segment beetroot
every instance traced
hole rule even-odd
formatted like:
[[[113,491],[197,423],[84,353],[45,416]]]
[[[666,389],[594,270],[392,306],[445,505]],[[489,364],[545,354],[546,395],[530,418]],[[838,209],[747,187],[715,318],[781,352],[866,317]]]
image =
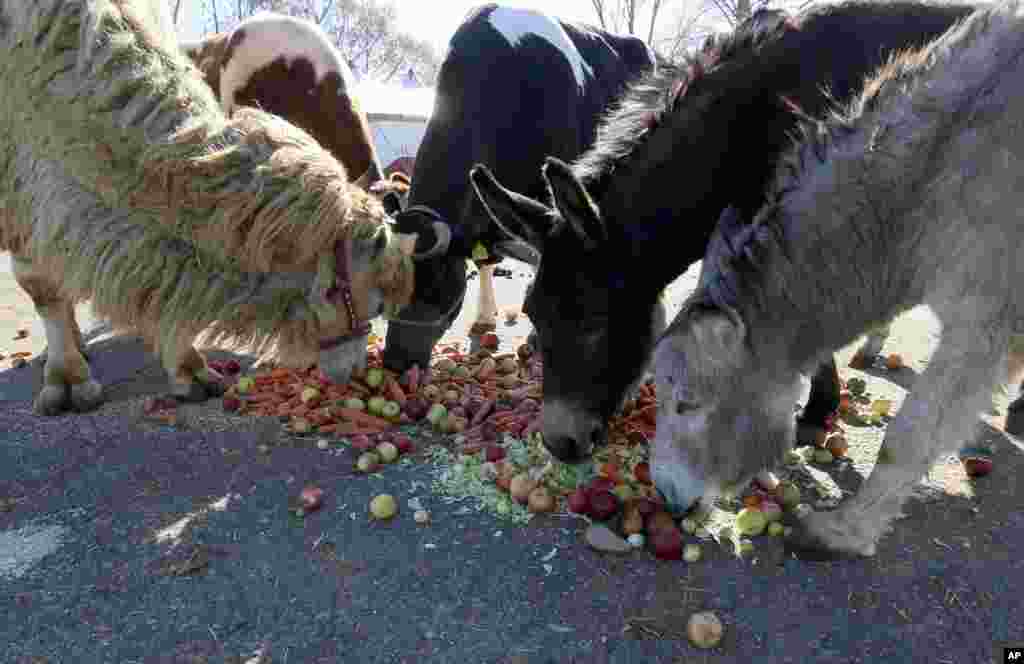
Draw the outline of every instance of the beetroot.
[[[579,487],[569,495],[568,500],[569,511],[580,514],[590,515],[590,502],[588,492],[585,487]]]
[[[677,528],[665,528],[650,534],[650,541],[655,556],[660,559],[667,560],[681,560],[683,556],[683,537],[681,531]]]
[[[222,403],[224,412],[234,412],[238,410],[241,406],[241,401],[237,397],[231,396],[224,396]]]
[[[350,437],[352,447],[360,452],[366,452],[375,448],[375,444],[366,434],[357,434]]]
[[[496,462],[506,457],[506,449],[498,445],[488,445],[485,452],[485,460],[488,462]]]
[[[497,439],[497,428],[495,423],[491,420],[485,420],[481,425],[481,435],[484,440],[492,441]]]
[[[233,375],[237,374],[241,372],[241,367],[238,361],[233,359],[229,359],[223,363],[224,373],[229,375]]]
[[[590,507],[590,513],[593,518],[600,521],[606,520],[612,517],[619,509],[619,502],[617,497],[611,491],[591,489],[588,493],[588,499]]]
[[[398,434],[393,437],[393,443],[398,449],[401,454],[407,454],[414,451],[414,443],[407,435]]]
[[[598,490],[613,491],[616,485],[613,479],[605,477],[595,477],[591,482],[589,486],[590,490]]]
[[[410,397],[402,406],[402,410],[406,414],[414,421],[418,421],[424,418],[429,408],[427,401],[419,397]]]

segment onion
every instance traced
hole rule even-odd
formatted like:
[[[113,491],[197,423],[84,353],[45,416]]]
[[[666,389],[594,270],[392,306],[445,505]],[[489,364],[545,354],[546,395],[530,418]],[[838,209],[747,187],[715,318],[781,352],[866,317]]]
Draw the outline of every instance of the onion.
[[[542,513],[555,511],[555,500],[544,486],[538,486],[529,493],[527,501],[529,511],[535,513]]]

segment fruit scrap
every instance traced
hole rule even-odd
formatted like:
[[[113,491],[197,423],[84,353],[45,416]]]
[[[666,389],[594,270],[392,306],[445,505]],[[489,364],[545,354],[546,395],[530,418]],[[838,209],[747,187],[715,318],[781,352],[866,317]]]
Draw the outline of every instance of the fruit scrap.
[[[767,526],[768,521],[764,514],[759,510],[748,508],[744,508],[737,514],[736,521],[736,529],[741,535],[752,536],[756,536],[762,534]]]
[[[712,648],[718,645],[724,635],[724,628],[721,622],[713,612],[707,611],[693,614],[690,618],[687,625],[687,635],[692,644],[697,647],[705,649]]]
[[[370,504],[370,513],[373,518],[379,520],[387,520],[392,518],[397,514],[398,508],[397,502],[393,496],[389,494],[382,494],[375,497]]]
[[[322,504],[323,490],[314,486],[307,486],[302,491],[300,495],[300,501],[304,510],[310,512],[318,509]]]

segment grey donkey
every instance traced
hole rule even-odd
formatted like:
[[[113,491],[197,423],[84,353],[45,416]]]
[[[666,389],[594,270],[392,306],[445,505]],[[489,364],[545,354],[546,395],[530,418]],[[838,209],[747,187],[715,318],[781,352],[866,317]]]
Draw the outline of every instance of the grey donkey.
[[[769,201],[747,226],[733,207],[724,212],[704,261],[701,284],[657,344],[653,358],[660,404],[652,461],[654,481],[672,507],[685,508],[722,490],[743,485],[760,470],[777,462],[793,441],[792,405],[800,388],[800,377],[829,353],[914,306],[926,303],[943,323],[943,335],[928,367],[888,428],[875,467],[861,489],[832,512],[813,512],[796,521],[787,548],[808,557],[875,554],[879,541],[901,514],[902,504],[939,455],[956,449],[975,429],[977,413],[986,405],[994,385],[1007,380],[1023,358],[1010,353],[1010,340],[1024,318],[1024,264],[1016,261],[1024,240],[1024,44],[1024,4],[1015,0],[976,11],[927,47],[895,58],[868,81],[861,97],[842,114],[822,123],[806,123],[801,139],[780,164]]]

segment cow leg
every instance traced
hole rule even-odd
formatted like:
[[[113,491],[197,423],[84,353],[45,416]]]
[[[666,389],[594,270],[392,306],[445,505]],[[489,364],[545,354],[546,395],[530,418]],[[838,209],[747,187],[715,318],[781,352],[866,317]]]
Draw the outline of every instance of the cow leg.
[[[834,416],[839,407],[841,387],[840,380],[834,356],[820,365],[812,379],[810,395],[802,413],[798,418],[797,445],[813,444],[818,431],[827,430],[829,418]]]
[[[995,349],[999,344],[986,343],[984,332],[972,325],[972,329],[947,330],[925,374],[915,383],[914,390],[889,425],[874,468],[859,492],[832,512],[813,512],[795,523],[793,537],[786,544],[809,557],[823,557],[839,554],[874,556],[879,539],[890,529],[892,521],[900,516],[903,502],[913,491],[936,458],[944,452],[955,450],[959,443],[976,433],[976,416],[990,396],[992,387],[991,378],[1005,357]]]
[[[170,379],[171,393],[178,401],[199,402],[224,394],[225,389],[222,375],[208,366],[203,355],[198,352],[189,340],[182,343],[171,352],[162,354],[164,367]]]
[[[495,264],[478,265],[480,291],[479,290],[476,320],[472,326],[473,333],[477,334],[496,329],[497,307],[493,279]]]
[[[1015,334],[1011,337],[1007,362],[1008,380],[1011,384],[1018,384],[1024,377],[1024,335]],[[1005,429],[1007,433],[1019,437],[1024,437],[1024,383],[1020,383],[1019,394],[1011,403],[1008,408]]]
[[[863,370],[870,368],[873,364],[876,357],[880,355],[883,347],[891,332],[891,323],[879,326],[868,331],[867,336],[864,342],[851,359],[848,366],[854,368]]]
[[[29,260],[18,256],[12,256],[12,263],[15,279],[32,300],[35,308],[44,325],[47,347],[43,385],[34,402],[34,410],[40,415],[54,415],[69,409],[81,412],[92,410],[99,406],[102,401],[102,386],[93,379],[90,368],[82,353],[82,340],[71,301],[61,294],[58,286]]]

